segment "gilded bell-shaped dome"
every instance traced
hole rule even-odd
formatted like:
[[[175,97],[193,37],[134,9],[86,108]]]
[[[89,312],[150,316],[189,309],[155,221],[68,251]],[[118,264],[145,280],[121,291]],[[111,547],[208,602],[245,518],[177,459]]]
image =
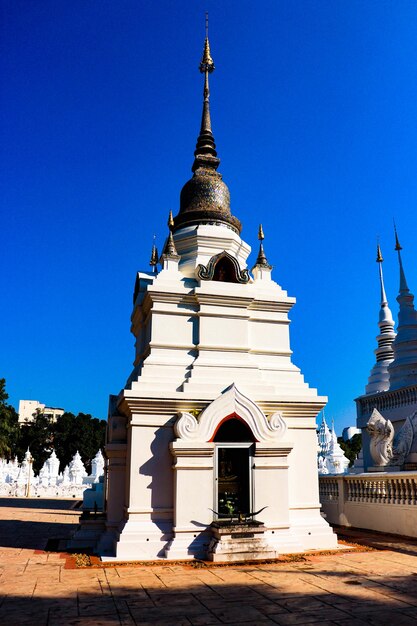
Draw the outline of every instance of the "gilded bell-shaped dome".
[[[208,74],[214,70],[214,64],[210,54],[208,38],[206,38],[203,56],[199,70],[205,74],[203,111],[200,132],[196,146],[194,163],[192,168],[193,176],[183,187],[180,196],[180,209],[178,214],[174,219],[174,231],[185,226],[201,224],[221,224],[231,228],[239,234],[241,230],[241,222],[231,214],[230,205],[230,193],[227,185],[223,182],[221,174],[217,171],[220,161],[217,156],[216,147],[212,131],[209,104],[209,91]]]

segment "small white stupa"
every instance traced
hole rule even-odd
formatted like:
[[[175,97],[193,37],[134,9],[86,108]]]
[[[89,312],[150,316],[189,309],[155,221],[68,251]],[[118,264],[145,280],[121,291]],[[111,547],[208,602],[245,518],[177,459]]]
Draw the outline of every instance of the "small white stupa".
[[[91,462],[92,469],[91,470],[91,474],[89,477],[91,483],[91,477],[93,483],[98,483],[101,477],[104,473],[104,467],[105,463],[103,455],[100,449]]]
[[[346,472],[349,465],[349,460],[345,455],[341,447],[338,442],[334,424],[332,420],[332,427],[330,430],[327,424],[323,412],[322,417],[322,421],[317,435],[319,448],[318,459],[318,471],[320,475],[329,474],[342,474]]]
[[[33,459],[29,449],[26,452],[20,468],[19,472],[17,476],[17,484],[20,486],[26,485],[30,476],[30,480],[33,480],[34,476],[33,465]]]
[[[78,451],[77,451],[69,465],[69,474],[70,482],[75,485],[82,485],[83,481],[83,478],[87,476],[87,472],[83,463],[80,455]]]
[[[332,436],[331,431],[328,426],[325,417],[324,410],[322,413],[322,418],[320,426],[318,432],[318,443],[320,451],[319,454],[322,457],[326,455],[330,447]]]
[[[331,441],[329,449],[326,455],[326,465],[329,474],[345,474],[349,465],[349,459],[345,455],[342,449],[337,440],[337,436],[335,431],[334,424],[333,424]]]

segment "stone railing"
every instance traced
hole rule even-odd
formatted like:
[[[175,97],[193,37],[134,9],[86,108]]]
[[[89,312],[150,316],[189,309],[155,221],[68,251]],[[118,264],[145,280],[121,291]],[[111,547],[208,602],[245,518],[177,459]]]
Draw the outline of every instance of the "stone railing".
[[[339,492],[338,481],[335,477],[326,477],[326,481],[320,481],[320,500],[321,502],[325,501],[329,501],[338,500],[339,496]]]
[[[374,474],[369,473],[360,475],[328,476],[324,475],[319,477],[320,498],[323,513],[328,521],[334,524],[381,531],[396,534],[417,537],[417,472],[400,472],[382,473]]]
[[[357,399],[357,403],[359,403],[361,411],[361,416],[370,415],[375,407],[379,412],[397,408],[401,406],[415,404],[417,401],[417,386],[414,385],[407,388],[390,392],[385,392],[381,394],[377,394],[367,397],[362,397]]]
[[[404,477],[396,477],[392,476],[379,479],[347,478],[346,482],[347,486],[347,500],[351,502],[370,502],[386,504],[404,504],[417,505],[417,476],[415,475]]]

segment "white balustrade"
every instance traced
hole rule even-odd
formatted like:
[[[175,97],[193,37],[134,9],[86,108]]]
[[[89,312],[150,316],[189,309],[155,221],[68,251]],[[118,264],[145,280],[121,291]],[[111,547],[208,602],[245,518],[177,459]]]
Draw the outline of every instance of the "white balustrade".
[[[398,472],[371,474],[335,476],[319,476],[319,483],[320,500],[323,512],[329,522],[338,525],[370,529],[408,536],[417,537],[417,472]]]

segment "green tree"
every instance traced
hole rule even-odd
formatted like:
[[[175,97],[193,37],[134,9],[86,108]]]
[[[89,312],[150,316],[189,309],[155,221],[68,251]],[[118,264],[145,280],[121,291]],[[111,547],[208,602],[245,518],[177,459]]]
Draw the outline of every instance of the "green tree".
[[[349,466],[352,466],[360,451],[362,447],[362,435],[358,433],[354,435],[351,439],[345,442],[342,437],[338,437],[338,442],[343,451],[344,451],[345,455],[350,461]]]
[[[35,472],[39,472],[44,463],[50,455],[53,445],[53,425],[48,418],[43,415],[41,411],[37,411],[32,421],[26,424],[22,425],[20,435],[18,449],[18,457],[21,462],[28,447],[34,460],[33,467]]]
[[[9,396],[6,391],[6,382],[3,377],[0,381],[0,458],[5,458],[9,460],[17,454],[19,435],[18,415],[13,406],[6,403]]]
[[[91,470],[91,461],[99,449],[104,447],[107,422],[93,417],[89,414],[80,413],[76,416],[69,412],[65,412],[62,416],[58,417],[57,421],[54,425],[53,442],[56,453],[61,463],[60,468],[61,472],[65,466],[70,462],[74,454],[78,451],[87,469]]]

